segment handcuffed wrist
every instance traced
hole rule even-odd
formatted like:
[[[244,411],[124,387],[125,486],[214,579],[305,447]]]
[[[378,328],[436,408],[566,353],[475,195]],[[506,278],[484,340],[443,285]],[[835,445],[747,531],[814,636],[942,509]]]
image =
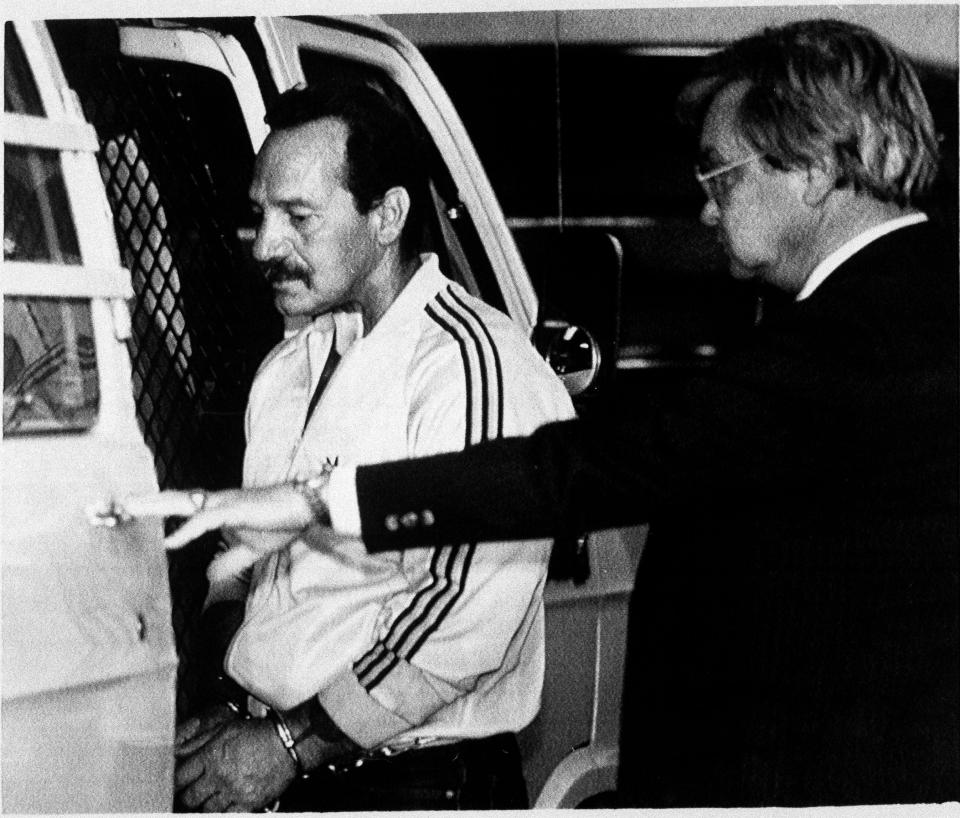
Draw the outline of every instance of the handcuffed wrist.
[[[306,777],[312,771],[325,765],[334,760],[348,756],[361,749],[348,737],[339,728],[326,712],[315,695],[292,709],[277,714],[286,726],[294,745],[294,750],[300,762],[301,776]],[[283,741],[282,730],[277,731]]]
[[[277,711],[271,708],[267,710],[267,716],[272,723],[277,734],[287,753],[293,761],[295,766],[295,776],[298,778],[307,778],[309,774],[305,770],[298,752],[296,748],[296,743],[288,725],[281,714]]]

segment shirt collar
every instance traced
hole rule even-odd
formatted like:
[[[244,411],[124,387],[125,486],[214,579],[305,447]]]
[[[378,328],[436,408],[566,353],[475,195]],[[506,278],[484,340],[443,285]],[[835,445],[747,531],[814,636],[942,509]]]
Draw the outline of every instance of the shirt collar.
[[[450,283],[449,279],[440,272],[438,255],[431,253],[424,253],[419,257],[420,266],[370,332],[370,335],[381,335],[392,331],[415,317],[419,317],[424,307],[442,288]]]
[[[358,339],[363,336],[363,324],[361,312],[337,308],[314,318],[309,328],[308,336],[316,339],[323,338],[328,334],[335,331],[335,335],[337,352],[342,355]]]
[[[424,253],[419,256],[420,266],[374,327],[371,333],[383,326],[389,327],[405,322],[409,316],[420,313],[424,307],[450,280],[440,272],[438,256],[433,253]],[[336,345],[338,353],[343,354],[357,341],[364,337],[362,314],[358,311],[338,309],[315,316],[310,326],[310,334],[318,338],[322,337],[336,329]]]
[[[829,275],[848,259],[868,244],[885,235],[898,229],[928,221],[926,213],[917,212],[889,220],[866,230],[831,253],[815,267],[797,296],[795,301],[801,301],[809,297],[823,282]]]

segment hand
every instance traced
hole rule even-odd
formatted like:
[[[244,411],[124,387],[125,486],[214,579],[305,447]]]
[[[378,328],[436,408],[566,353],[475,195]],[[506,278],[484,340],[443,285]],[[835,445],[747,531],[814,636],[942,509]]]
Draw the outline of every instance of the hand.
[[[272,724],[266,719],[236,720],[227,722],[193,753],[177,759],[175,774],[175,788],[182,804],[190,810],[207,812],[254,811],[272,803],[284,792],[295,777],[295,764],[283,746]]]
[[[194,753],[228,722],[235,721],[241,721],[242,717],[224,703],[219,703],[208,707],[195,716],[177,725],[174,749],[175,756],[179,758],[188,756]]]
[[[284,533],[287,538],[262,538],[258,547],[258,537],[244,537],[245,544],[254,547],[261,553],[266,553],[288,543],[299,532],[314,521],[314,512],[302,494],[291,483],[267,487],[226,490],[206,493],[206,499],[199,510],[189,491],[165,491],[157,494],[132,496],[122,500],[119,505],[127,517],[186,516],[188,521],[165,539],[164,544],[169,549],[180,548],[209,531],[224,527]]]

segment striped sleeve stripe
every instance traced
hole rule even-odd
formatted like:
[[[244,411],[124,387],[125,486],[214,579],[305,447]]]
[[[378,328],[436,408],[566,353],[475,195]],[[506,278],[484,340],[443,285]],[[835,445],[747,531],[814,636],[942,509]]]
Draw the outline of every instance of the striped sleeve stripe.
[[[470,566],[477,544],[460,545],[456,550],[458,559],[461,563],[458,573],[460,578],[453,587],[453,593],[447,594],[444,599],[443,606],[434,616],[424,620],[422,627],[409,629],[404,635],[404,643],[402,655],[409,659],[417,653],[423,644],[444,620],[463,594],[469,573]]]
[[[482,391],[479,406],[474,404],[472,412],[481,411],[480,435],[475,434],[470,440],[471,444],[494,438],[502,437],[503,418],[502,371],[498,353],[489,330],[474,310],[448,286],[445,290],[438,294],[434,302],[452,327],[455,337],[464,344],[471,353],[479,374]]]
[[[420,635],[427,630],[434,631],[436,622],[448,608],[447,600],[459,598],[469,569],[472,545],[446,546],[436,550],[443,552],[442,557],[434,562],[430,584],[432,592],[421,599],[419,604],[409,605],[397,619],[384,641],[388,646],[399,654],[409,659],[422,642]]]
[[[396,626],[402,618],[411,616],[411,612],[422,612],[430,603],[430,599],[438,593],[442,593],[442,588],[438,589],[447,573],[444,566],[450,559],[452,547],[434,548],[430,569],[430,579],[420,588],[406,608],[395,621]],[[353,665],[360,679],[367,677],[371,669],[387,660],[387,654],[392,653],[387,644],[396,644],[391,641],[392,630],[384,639],[378,642]]]
[[[446,546],[438,549],[431,566],[431,577],[426,586],[427,593],[420,592],[411,605],[407,607],[397,619],[387,636],[376,644],[353,667],[359,681],[369,691],[385,677],[401,657],[409,662],[426,639],[438,626],[463,592],[474,547],[470,546]],[[403,628],[404,621],[410,624]]]
[[[491,418],[490,405],[491,379],[489,369],[489,362],[484,352],[483,344],[479,335],[466,313],[456,307],[448,298],[443,298],[448,292],[441,292],[436,299],[437,310],[449,323],[447,329],[457,338],[462,350],[466,351],[471,364],[475,366],[480,381],[480,407],[468,405],[468,411],[475,412],[479,410],[479,437],[475,434],[467,439],[467,446],[491,438],[490,427]]]
[[[447,322],[445,318],[441,317],[434,308],[432,303],[425,308],[428,315],[439,325],[454,337],[457,341],[463,363],[465,376],[466,403],[465,446],[469,446],[473,441],[472,409],[474,396],[472,372],[467,344],[463,338],[458,336],[454,327]]]
[[[474,543],[434,548],[429,577],[392,624],[388,633],[354,664],[354,671],[361,685],[370,692],[384,679],[401,659],[410,661],[430,636],[442,623],[464,592],[475,547]],[[465,446],[503,433],[503,375],[501,362],[491,334],[477,313],[449,287],[425,307],[426,314],[457,342],[464,371],[466,397]]]
[[[377,655],[361,668],[361,661],[354,664],[354,672],[359,682],[368,692],[374,689],[393,669],[400,659],[396,654],[385,647],[382,642],[375,646],[377,650]]]
[[[463,315],[468,316],[479,329],[485,341],[485,348],[493,366],[492,391],[496,401],[494,430],[493,437],[498,438],[502,437],[504,433],[504,411],[503,372],[499,352],[488,327],[477,314],[452,288],[448,287],[447,294],[460,309]]]

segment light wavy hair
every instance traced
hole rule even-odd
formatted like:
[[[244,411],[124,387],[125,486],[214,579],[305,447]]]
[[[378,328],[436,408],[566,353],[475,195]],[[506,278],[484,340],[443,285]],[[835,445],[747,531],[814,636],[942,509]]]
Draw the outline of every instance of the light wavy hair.
[[[740,127],[750,143],[776,167],[791,168],[819,167],[834,173],[836,187],[864,191],[882,201],[894,201],[904,207],[931,188],[939,163],[938,138],[928,105],[911,62],[902,51],[866,28],[836,20],[813,20],[767,29],[730,46],[707,60],[702,76],[684,89],[677,105],[682,118],[700,128],[707,108],[718,91],[733,82],[745,80],[751,84],[740,103]]]

